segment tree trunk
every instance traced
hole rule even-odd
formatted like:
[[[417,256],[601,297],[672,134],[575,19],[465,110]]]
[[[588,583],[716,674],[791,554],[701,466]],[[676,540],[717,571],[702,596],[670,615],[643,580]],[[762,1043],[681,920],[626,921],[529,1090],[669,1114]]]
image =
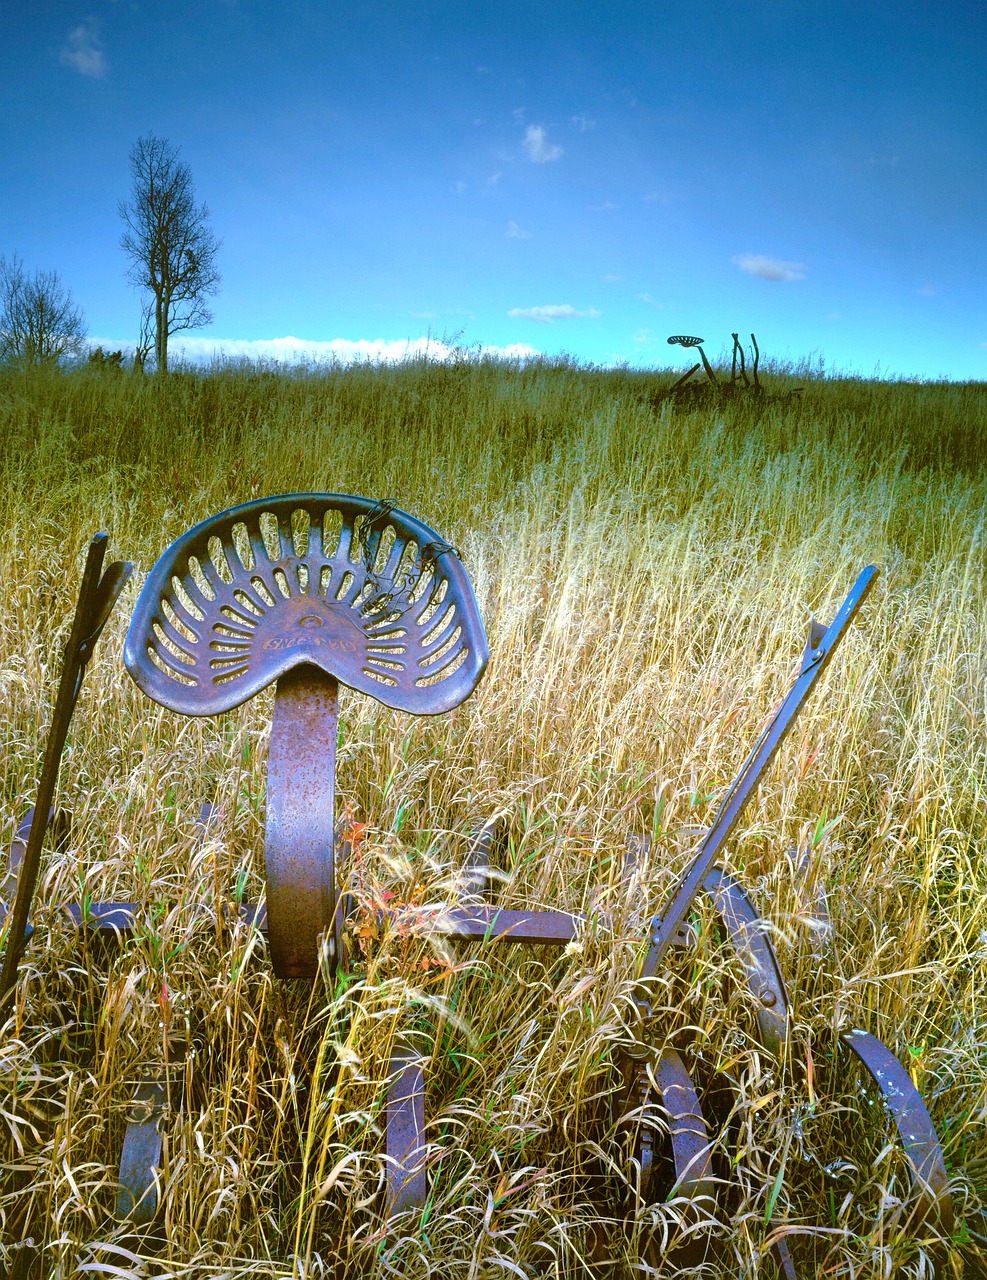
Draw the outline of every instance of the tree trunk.
[[[168,308],[161,296],[156,297],[155,332],[155,351],[157,372],[163,375],[167,373],[167,344],[168,340],[167,321]]]

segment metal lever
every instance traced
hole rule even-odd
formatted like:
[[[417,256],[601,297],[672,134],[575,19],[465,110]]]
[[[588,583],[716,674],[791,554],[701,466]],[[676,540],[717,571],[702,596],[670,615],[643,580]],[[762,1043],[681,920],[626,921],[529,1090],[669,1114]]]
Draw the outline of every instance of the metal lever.
[[[98,533],[91,539],[70,634],[65,651],[61,675],[34,806],[34,813],[18,877],[17,890],[7,930],[7,942],[0,982],[0,1023],[8,1016],[14,997],[17,968],[24,949],[28,919],[39,873],[41,853],[46,833],[63,750],[88,662],[123,587],[131,575],[133,566],[128,562],[115,562],[102,572],[108,539],[107,533]]]
[[[726,795],[714,822],[703,839],[696,855],[663,912],[652,920],[650,943],[640,974],[642,979],[652,978],[682,924],[710,868],[737,825],[751,795],[769,765],[817,680],[823,672],[872,585],[878,571],[873,564],[862,571],[830,626],[825,629],[813,619],[798,676],[773,718],[758,740]]]

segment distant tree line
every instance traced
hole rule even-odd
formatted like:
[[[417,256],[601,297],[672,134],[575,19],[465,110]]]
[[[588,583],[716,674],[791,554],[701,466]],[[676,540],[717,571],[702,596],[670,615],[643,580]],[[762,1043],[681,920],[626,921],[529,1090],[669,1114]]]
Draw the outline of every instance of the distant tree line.
[[[156,371],[165,374],[168,367],[168,341],[173,334],[207,325],[213,318],[206,301],[218,291],[220,276],[216,264],[220,243],[208,224],[208,206],[196,202],[190,167],[179,160],[179,148],[150,134],[139,138],[130,153],[131,197],[118,206],[125,227],[120,244],[129,260],[128,279],[141,293],[141,319],[133,366],[141,370],[152,353]],[[0,256],[0,364],[54,365],[85,354],[86,320],[56,271],[27,272],[19,255]],[[95,368],[121,368],[122,352],[105,353],[100,346],[90,353],[88,363]]]

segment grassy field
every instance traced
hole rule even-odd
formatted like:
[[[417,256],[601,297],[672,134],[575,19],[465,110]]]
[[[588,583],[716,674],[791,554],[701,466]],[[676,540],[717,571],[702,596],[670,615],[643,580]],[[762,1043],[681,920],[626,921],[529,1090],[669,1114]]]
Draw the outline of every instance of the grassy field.
[[[32,797],[86,543],[98,528],[137,568],[86,681],[63,766],[59,797],[76,824],[66,849],[46,854],[14,1016],[0,1032],[0,1274],[28,1235],[45,1243],[36,1276],[301,1277],[613,1277],[676,1274],[683,1205],[675,1197],[624,1221],[618,1206],[627,1166],[615,1103],[631,988],[642,955],[641,922],[659,909],[749,747],[796,672],[812,614],[828,623],[861,568],[882,569],[875,589],[749,808],[728,860],[772,925],[794,1010],[790,1056],[779,1065],[757,1047],[750,1009],[736,993],[737,964],[697,907],[698,953],[684,974],[687,1016],[669,1012],[662,1034],[682,1044],[709,1095],[736,1097],[717,1166],[730,1176],[705,1223],[709,1276],[773,1275],[768,1245],[785,1232],[801,1276],[976,1275],[987,1231],[987,875],[982,856],[987,772],[987,388],[765,375],[769,390],[805,387],[793,400],[677,412],[655,405],[660,376],[547,363],[515,368],[466,358],[454,364],[289,373],[232,367],[156,381],[112,372],[0,373],[0,836],[5,847]],[[504,945],[440,954],[426,938],[392,933],[372,941],[362,968],[327,991],[274,981],[258,935],[217,929],[224,904],[262,896],[265,767],[272,692],[216,720],[183,720],[143,698],[121,665],[122,640],[138,587],[164,546],[199,519],[249,498],[302,489],[389,497],[455,543],[472,578],[490,639],[491,666],[475,695],[450,715],[418,720],[345,690],[341,703],[340,804],[366,826],[360,869],[364,905],[387,892],[408,903],[446,899],[476,825],[502,816],[498,901],[589,914],[596,925],[562,955]],[[885,1039],[921,1088],[942,1137],[959,1213],[952,1241],[908,1219],[914,1201],[883,1110],[836,1048],[836,1035],[857,1025]],[[112,1224],[119,1146],[135,1081],[168,1037],[189,1046],[171,1065],[177,1105],[166,1126],[165,1247],[154,1254]],[[430,1193],[426,1208],[383,1227],[382,1107],[389,1045],[405,1026],[426,1051]],[[144,903],[139,935],[119,949],[83,951],[59,908],[86,896]],[[630,895],[619,880],[626,836],[651,832],[652,858]],[[197,843],[194,820],[202,800],[218,807],[213,837]]]

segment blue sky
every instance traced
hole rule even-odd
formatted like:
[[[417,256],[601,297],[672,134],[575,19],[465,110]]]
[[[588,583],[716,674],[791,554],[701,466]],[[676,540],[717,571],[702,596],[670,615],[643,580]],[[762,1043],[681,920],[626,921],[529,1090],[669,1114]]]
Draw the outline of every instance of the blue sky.
[[[0,253],[18,253],[30,269],[57,269],[83,309],[94,340],[122,346],[136,338],[140,301],[126,279],[117,204],[128,195],[128,152],[139,134],[153,133],[179,146],[223,245],[213,323],[187,349],[293,355],[295,338],[309,355],[392,352],[425,336],[509,351],[565,352],[584,362],[682,366],[688,358],[664,340],[675,332],[703,336],[711,354],[726,348],[731,330],[756,331],[764,356],[823,359],[828,369],[926,378],[987,379],[987,9],[982,0],[765,1],[754,5],[416,0],[338,5],[307,0],[170,0],[169,4],[119,0],[4,0],[0,68]]]

